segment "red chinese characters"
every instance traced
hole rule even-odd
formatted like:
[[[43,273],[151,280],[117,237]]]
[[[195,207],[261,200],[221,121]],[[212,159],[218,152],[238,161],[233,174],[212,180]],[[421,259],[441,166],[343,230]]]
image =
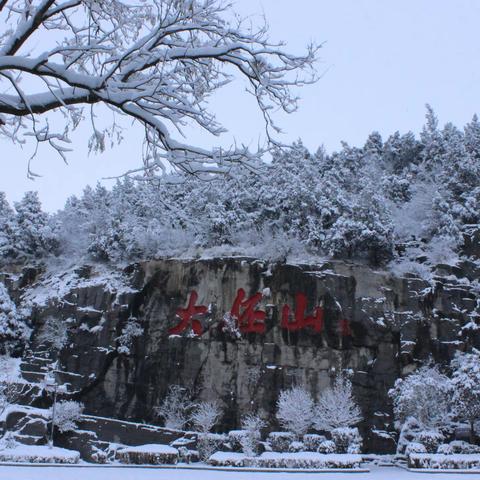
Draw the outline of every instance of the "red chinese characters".
[[[244,289],[239,289],[230,313],[233,318],[237,319],[237,324],[241,333],[258,333],[262,334],[265,333],[265,320],[266,314],[264,311],[256,309],[257,304],[261,301],[262,295],[261,293],[257,293],[249,298],[245,300],[246,294]]]
[[[169,330],[169,334],[180,334],[190,327],[195,335],[202,335],[203,329],[201,322],[195,317],[206,314],[209,309],[205,306],[195,306],[198,296],[197,291],[191,291],[187,308],[183,309],[182,308],[177,310],[176,314],[181,320],[179,324]]]
[[[239,288],[229,315],[235,320],[240,333],[251,333],[264,334],[266,330],[265,320],[266,312],[258,308],[263,295],[258,292],[248,298],[244,289]],[[324,329],[324,308],[316,306],[312,315],[307,315],[307,296],[302,293],[297,293],[295,297],[295,309],[292,316],[290,305],[283,305],[281,312],[281,328],[294,332],[309,328],[316,333],[321,333]],[[203,305],[196,305],[199,296],[195,290],[190,293],[187,307],[177,309],[176,316],[181,320],[178,324],[169,330],[169,334],[179,334],[191,329],[194,335],[200,336],[204,333],[202,323],[199,318],[208,313],[208,307]],[[342,337],[353,336],[348,320],[340,318],[338,326],[338,332]]]
[[[305,314],[307,303],[307,298],[305,294],[301,293],[297,293],[295,299],[295,310],[294,321],[290,321],[290,308],[288,305],[284,305],[282,309],[282,316],[281,327],[291,331],[296,331],[304,329],[306,327],[311,327],[316,333],[320,333],[323,329],[324,321],[324,310],[320,307],[315,307],[314,315],[310,316],[306,316]]]

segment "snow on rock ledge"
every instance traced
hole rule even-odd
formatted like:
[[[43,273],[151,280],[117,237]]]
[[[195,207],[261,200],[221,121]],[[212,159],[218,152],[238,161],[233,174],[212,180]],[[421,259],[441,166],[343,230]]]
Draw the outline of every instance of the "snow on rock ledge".
[[[0,451],[0,461],[3,462],[39,463],[54,463],[73,464],[78,463],[80,456],[79,452],[56,447],[40,446],[19,445],[14,448],[8,448]]]

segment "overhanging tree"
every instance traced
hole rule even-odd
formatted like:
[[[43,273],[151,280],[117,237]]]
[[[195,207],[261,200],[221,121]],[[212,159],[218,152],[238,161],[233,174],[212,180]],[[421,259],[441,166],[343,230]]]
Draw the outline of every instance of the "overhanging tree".
[[[145,131],[144,164],[141,170],[150,173],[164,169],[168,164],[187,173],[224,172],[234,163],[252,161],[260,152],[250,152],[248,148],[236,146],[226,150],[217,149],[207,150],[179,140],[187,123],[193,123],[205,131],[218,136],[225,131],[206,104],[209,96],[234,78],[235,73],[246,79],[266,122],[267,138],[271,141],[271,132],[277,130],[271,118],[272,109],[279,108],[288,113],[297,109],[297,99],[291,89],[317,80],[313,69],[317,47],[309,46],[305,55],[298,56],[285,53],[282,45],[269,42],[266,26],[257,30],[236,16],[230,3],[219,0],[145,0],[138,2],[118,0],[0,0],[0,133],[21,144],[31,135],[37,143],[47,142],[65,159],[70,132],[84,119],[90,118],[94,130],[88,146],[94,150],[103,150],[107,141],[121,136],[116,118],[106,128],[95,125],[95,107],[102,105],[141,124]],[[47,114],[55,109],[63,114],[63,124],[59,131],[50,127]]]

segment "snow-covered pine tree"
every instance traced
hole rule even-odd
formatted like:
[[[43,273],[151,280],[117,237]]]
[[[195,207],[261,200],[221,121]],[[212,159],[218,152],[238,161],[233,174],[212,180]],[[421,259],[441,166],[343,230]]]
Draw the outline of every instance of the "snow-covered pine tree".
[[[16,213],[14,227],[12,232],[14,256],[22,258],[31,258],[45,256],[55,253],[58,246],[58,242],[48,214],[43,211],[39,197],[37,192],[30,191],[25,193],[22,199],[18,202],[14,203]]]
[[[4,284],[0,282],[0,354],[4,354],[9,353],[10,350],[21,347],[26,342],[30,336],[31,330],[22,315],[19,313],[15,304],[11,298],[7,289]]]
[[[7,200],[4,192],[0,192],[0,260],[6,258],[11,258],[14,254],[15,250],[14,247],[13,233],[15,230],[15,215]]]

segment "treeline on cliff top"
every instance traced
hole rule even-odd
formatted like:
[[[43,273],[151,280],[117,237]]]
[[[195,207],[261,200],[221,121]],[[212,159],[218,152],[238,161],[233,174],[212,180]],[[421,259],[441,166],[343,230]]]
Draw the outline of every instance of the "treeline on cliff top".
[[[461,251],[465,231],[480,221],[480,123],[476,115],[462,130],[449,123],[440,129],[432,108],[427,107],[426,121],[420,135],[395,133],[384,141],[377,132],[370,134],[363,147],[352,147],[345,143],[340,151],[328,154],[322,148],[312,154],[300,142],[274,152],[272,162],[255,165],[254,171],[239,166],[227,176],[218,176],[208,180],[188,176],[172,178],[173,183],[138,181],[124,177],[110,191],[101,185],[86,188],[80,197],[71,196],[63,209],[55,214],[43,213],[37,193],[29,192],[12,208],[0,193],[0,256],[4,263],[58,257],[118,263],[163,256],[234,255],[247,255],[277,260],[293,256],[348,258],[412,269],[415,265],[454,261]]]

